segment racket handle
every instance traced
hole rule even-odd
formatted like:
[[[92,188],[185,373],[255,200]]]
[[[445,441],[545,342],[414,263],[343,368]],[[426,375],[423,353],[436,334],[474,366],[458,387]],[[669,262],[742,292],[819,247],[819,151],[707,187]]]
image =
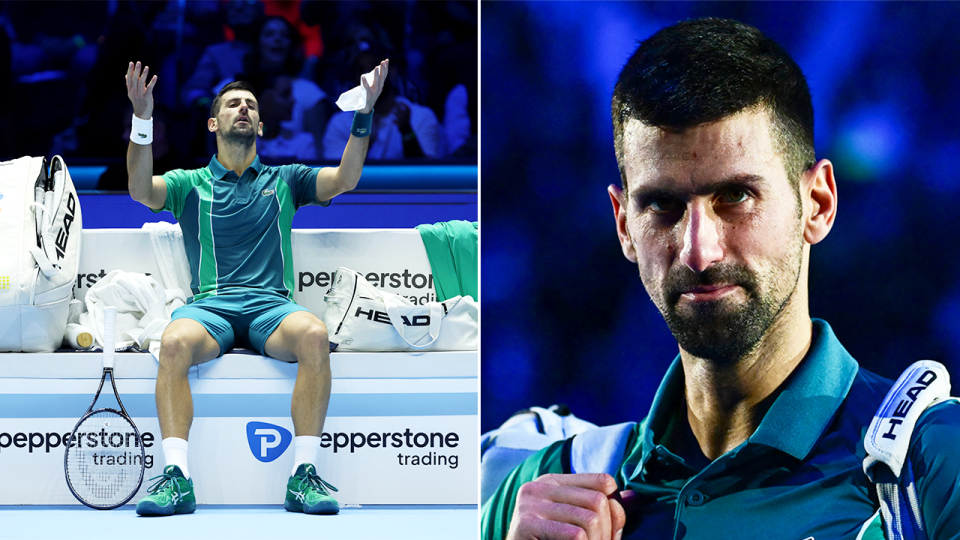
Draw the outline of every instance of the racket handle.
[[[113,368],[115,351],[115,341],[116,321],[117,311],[116,307],[109,306],[104,308],[103,312],[104,316],[104,321],[103,364],[105,368]]]

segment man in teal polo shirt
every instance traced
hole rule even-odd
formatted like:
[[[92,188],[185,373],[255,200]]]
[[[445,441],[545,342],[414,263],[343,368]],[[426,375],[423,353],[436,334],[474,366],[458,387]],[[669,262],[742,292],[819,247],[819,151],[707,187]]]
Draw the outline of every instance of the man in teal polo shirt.
[[[811,320],[808,308],[809,247],[827,237],[837,212],[837,191],[831,162],[814,158],[812,102],[803,74],[786,52],[756,29],[734,21],[704,18],[667,27],[641,44],[620,74],[612,99],[615,147],[623,183],[608,188],[623,254],[637,266],[644,286],[678,342],[680,353],[667,372],[646,418],[630,432],[616,474],[570,473],[576,437],[547,446],[514,469],[482,509],[483,539],[688,539],[773,538],[790,540],[883,538],[875,490],[863,471],[865,430],[892,383],[858,367],[823,320]],[[929,408],[916,427],[909,452],[928,539],[960,539],[960,406],[950,402]]]
[[[303,205],[329,205],[332,198],[357,186],[368,147],[373,108],[387,76],[388,60],[376,68],[373,83],[361,82],[367,96],[364,108],[356,112],[351,134],[339,167],[312,169],[303,165],[263,166],[256,152],[256,137],[263,134],[259,106],[252,87],[241,80],[224,86],[212,104],[208,130],[216,134],[218,152],[204,169],[170,171],[162,176],[153,176],[152,135],[153,90],[158,78],[147,79],[149,68],[131,62],[125,78],[134,111],[127,161],[131,197],[155,211],[170,210],[180,223],[192,276],[192,302],[176,310],[162,337],[156,396],[166,468],[136,509],[140,515],[165,515],[194,512],[197,503],[187,465],[187,439],[194,414],[187,376],[190,367],[219,357],[236,345],[253,349],[264,355],[299,364],[290,410],[295,430],[295,462],[288,482],[284,506],[289,511],[316,514],[337,514],[340,506],[328,490],[336,489],[318,476],[315,465],[331,387],[327,328],[316,316],[293,302],[293,272],[290,234],[294,212]]]

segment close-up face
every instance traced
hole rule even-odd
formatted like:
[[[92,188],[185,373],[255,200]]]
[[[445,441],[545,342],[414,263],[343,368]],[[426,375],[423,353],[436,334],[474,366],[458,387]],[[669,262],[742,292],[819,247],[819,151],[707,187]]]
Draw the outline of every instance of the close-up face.
[[[260,118],[259,104],[253,94],[244,90],[230,90],[221,97],[221,105],[216,119],[210,119],[208,125],[211,131],[219,132],[225,139],[242,142],[253,141],[262,130],[262,124]]]
[[[264,26],[260,35],[260,46],[261,54],[265,62],[272,64],[279,64],[283,62],[290,50],[291,38],[287,25],[283,22],[277,19],[271,19]]]
[[[800,277],[804,246],[799,191],[789,180],[772,138],[770,116],[766,111],[744,112],[678,133],[649,126],[630,118],[625,126],[623,167],[628,193],[612,187],[623,254],[637,265],[645,288],[683,349],[699,357],[720,361],[735,358],[751,350],[790,299]]]

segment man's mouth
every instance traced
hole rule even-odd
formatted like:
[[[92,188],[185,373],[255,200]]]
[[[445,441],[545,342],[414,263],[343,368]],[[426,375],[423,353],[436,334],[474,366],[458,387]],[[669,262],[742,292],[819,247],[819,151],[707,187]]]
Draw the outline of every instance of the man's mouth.
[[[681,291],[680,298],[687,301],[696,302],[710,301],[719,299],[735,291],[739,287],[735,284],[725,283],[720,284],[698,285],[685,290]]]

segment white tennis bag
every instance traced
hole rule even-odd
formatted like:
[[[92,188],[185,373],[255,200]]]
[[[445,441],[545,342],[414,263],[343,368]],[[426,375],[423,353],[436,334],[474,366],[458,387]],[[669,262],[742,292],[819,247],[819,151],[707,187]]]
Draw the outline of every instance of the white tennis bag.
[[[341,266],[334,274],[332,288],[325,294],[326,310],[324,319],[332,349],[340,351],[435,351],[478,350],[478,306],[470,296],[457,296],[443,301],[417,305],[402,296],[380,290],[373,286],[360,274]]]
[[[45,157],[25,157],[0,163],[0,282],[0,351],[51,352],[59,348],[63,339],[80,256],[82,222],[78,197],[66,166],[60,156],[54,156],[48,172]]]

